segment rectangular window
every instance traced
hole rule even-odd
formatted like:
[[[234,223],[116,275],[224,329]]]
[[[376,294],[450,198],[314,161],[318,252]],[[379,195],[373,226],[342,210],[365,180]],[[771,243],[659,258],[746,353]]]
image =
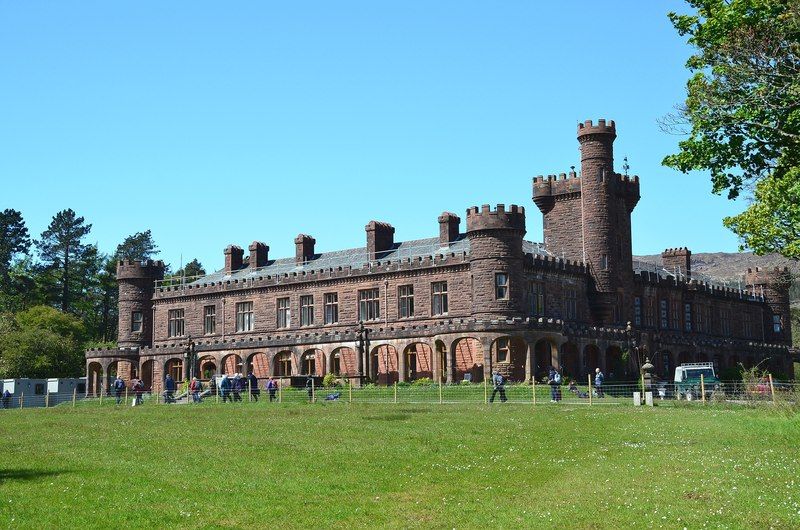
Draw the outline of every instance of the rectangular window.
[[[544,283],[535,281],[530,281],[528,284],[528,296],[531,315],[536,316],[543,316],[545,313],[545,298]]]
[[[690,303],[684,303],[684,332],[692,332],[692,307]]]
[[[681,326],[680,321],[681,323],[680,314],[680,303],[676,300],[671,300],[671,322],[674,330],[680,330]]]
[[[236,332],[247,332],[253,330],[253,302],[241,302],[236,304]]]
[[[607,254],[602,254],[601,259],[601,270],[607,270],[608,268],[608,258]]]
[[[656,309],[655,308],[655,299],[649,297],[645,299],[645,326],[651,328],[655,326],[654,321]]]
[[[210,335],[215,333],[216,315],[216,307],[212,305],[213,306],[204,306],[204,334]]]
[[[328,293],[324,295],[324,311],[325,309],[324,320],[324,324],[334,324],[338,323],[338,293]]]
[[[508,299],[509,293],[509,288],[508,286],[509,278],[507,273],[495,273],[495,291],[496,299],[500,299],[503,300]]]
[[[178,337],[184,335],[184,309],[173,309],[168,311],[168,337]]]
[[[359,296],[359,321],[371,321],[380,319],[380,308],[379,289],[377,288],[372,289],[362,290],[358,292]]]
[[[289,328],[291,323],[290,314],[290,310],[289,297],[277,299],[277,328]]]
[[[314,310],[313,295],[304,295],[300,297],[300,326],[310,326],[314,324]]]
[[[721,333],[726,336],[730,334],[730,314],[729,310],[725,309],[720,309],[720,319]]]
[[[750,312],[744,312],[742,316],[743,320],[743,334],[745,338],[752,338],[753,334],[752,318]]]
[[[143,313],[140,311],[133,311],[131,315],[131,332],[141,332],[143,324]]]
[[[776,333],[782,333],[783,327],[780,315],[774,315],[772,316],[773,328],[773,332]]]
[[[565,318],[568,320],[575,320],[577,316],[577,290],[569,288],[565,290]]]
[[[695,331],[702,333],[705,332],[703,313],[704,313],[704,308],[700,305],[696,304],[694,309],[695,327]]]
[[[510,351],[509,338],[501,338],[496,341],[497,349],[497,362],[502,363],[509,362],[510,354],[509,356]]]
[[[634,325],[638,327],[642,326],[642,301],[641,297],[634,297]]]
[[[668,301],[665,299],[660,299],[660,329],[668,329]]]
[[[447,282],[434,282],[431,284],[432,294],[432,315],[444,315],[448,313],[448,301]]]
[[[399,318],[408,318],[414,316],[414,294],[413,285],[404,285],[398,287],[398,310]]]

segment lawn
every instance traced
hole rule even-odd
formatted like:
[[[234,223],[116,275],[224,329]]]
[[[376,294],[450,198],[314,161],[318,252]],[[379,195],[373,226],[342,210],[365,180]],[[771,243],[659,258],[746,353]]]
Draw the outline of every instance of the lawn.
[[[504,404],[415,405],[411,404],[283,403],[260,403],[116,407],[112,404],[1,411],[0,494],[0,527],[265,527],[391,526],[396,527],[545,527],[582,528],[660,527],[800,528],[800,416],[780,411],[702,405],[658,407]]]

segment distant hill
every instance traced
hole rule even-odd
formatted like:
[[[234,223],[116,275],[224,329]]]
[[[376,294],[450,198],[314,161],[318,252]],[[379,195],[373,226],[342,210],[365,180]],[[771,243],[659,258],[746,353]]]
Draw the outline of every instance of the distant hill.
[[[794,302],[800,301],[800,264],[776,254],[757,256],[749,252],[733,253],[715,252],[711,253],[692,253],[692,270],[722,280],[729,280],[734,282],[742,278],[748,267],[771,268],[788,266],[795,277],[795,283],[792,290],[792,297]],[[654,263],[661,263],[661,255],[648,255],[644,256],[634,256],[634,259]]]

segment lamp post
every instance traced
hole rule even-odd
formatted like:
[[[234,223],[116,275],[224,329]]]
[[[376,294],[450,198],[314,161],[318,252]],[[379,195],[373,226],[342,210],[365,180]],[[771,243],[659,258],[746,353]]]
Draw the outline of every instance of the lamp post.
[[[360,362],[359,381],[363,384],[370,375],[369,372],[369,345],[370,347],[369,335],[370,329],[365,327],[363,321],[359,321],[359,327],[356,333],[356,340],[355,345],[359,356]]]
[[[641,333],[633,327],[632,323],[628,320],[626,328],[626,333],[628,342],[629,352],[633,352],[635,356],[637,371],[641,372],[643,365],[640,356],[640,337]]]

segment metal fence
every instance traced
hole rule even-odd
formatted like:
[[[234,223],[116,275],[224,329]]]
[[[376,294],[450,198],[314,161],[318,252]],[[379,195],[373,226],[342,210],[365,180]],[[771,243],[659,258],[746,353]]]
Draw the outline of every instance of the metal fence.
[[[271,392],[263,387],[224,391],[206,386],[202,391],[194,394],[181,390],[172,393],[136,392],[129,389],[119,393],[102,393],[97,396],[86,396],[76,393],[52,393],[29,395],[22,394],[3,397],[0,403],[0,409],[13,409],[55,407],[114,406],[201,405],[249,403],[269,404],[300,403],[336,404],[341,403],[428,404],[473,404],[510,403],[536,405],[554,405],[563,404],[592,406],[649,404],[660,405],[686,404],[699,405],[709,404],[768,405],[784,404],[793,406],[800,403],[800,384],[764,380],[749,383],[731,382],[699,385],[656,383],[648,387],[643,381],[595,385],[587,383],[580,385],[575,382],[560,385],[534,384],[508,384],[496,388],[489,383],[435,384],[418,385],[410,384],[320,387],[314,386],[303,388],[280,386]]]

